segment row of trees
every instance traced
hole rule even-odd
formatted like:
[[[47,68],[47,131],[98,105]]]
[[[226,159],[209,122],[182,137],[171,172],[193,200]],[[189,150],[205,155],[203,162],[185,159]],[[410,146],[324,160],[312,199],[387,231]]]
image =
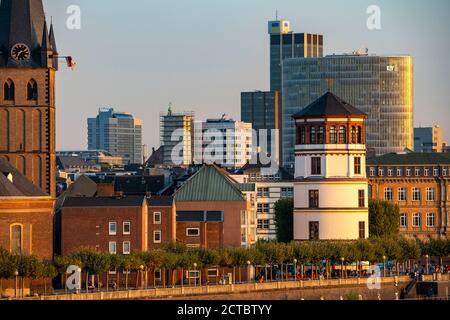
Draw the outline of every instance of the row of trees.
[[[185,270],[206,270],[212,268],[219,268],[221,275],[225,275],[225,269],[232,270],[234,281],[242,282],[242,271],[251,266],[256,268],[256,274],[264,275],[265,280],[274,280],[274,265],[281,274],[281,279],[287,278],[288,270],[288,265],[308,266],[313,276],[325,263],[326,267],[325,275],[329,277],[333,265],[350,264],[356,263],[358,272],[362,272],[362,261],[368,261],[372,263],[391,261],[397,266],[402,263],[413,261],[426,256],[439,258],[440,264],[443,265],[443,259],[450,256],[450,240],[432,240],[425,242],[414,240],[409,240],[399,237],[391,237],[354,241],[318,241],[282,243],[266,242],[261,242],[251,248],[230,248],[218,250],[196,249],[189,249],[181,243],[167,243],[159,250],[132,254],[125,256],[98,252],[90,249],[84,249],[69,256],[57,257],[51,262],[40,262],[35,257],[11,255],[6,250],[0,249],[0,279],[28,278],[33,279],[55,278],[59,273],[63,284],[67,278],[66,270],[69,266],[75,265],[81,268],[86,277],[86,286],[90,276],[96,276],[99,283],[101,274],[108,278],[111,270],[126,271],[116,273],[116,277],[125,277],[125,288],[128,289],[129,283],[135,283],[135,287],[149,285],[147,280],[149,273],[161,270],[163,286],[176,284],[176,276],[179,271],[181,275]],[[107,278],[107,287],[109,282]]]

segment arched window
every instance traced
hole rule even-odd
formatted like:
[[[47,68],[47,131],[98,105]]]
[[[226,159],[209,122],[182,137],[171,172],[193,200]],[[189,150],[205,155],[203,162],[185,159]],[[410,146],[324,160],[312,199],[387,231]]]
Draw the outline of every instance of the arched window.
[[[333,125],[330,129],[330,144],[337,144],[337,136],[336,127],[334,126]]]
[[[22,225],[16,224],[12,225],[11,225],[10,229],[11,235],[10,233],[11,245],[11,253],[16,254],[20,254],[22,253],[23,235],[23,229]]]
[[[356,144],[357,142],[357,134],[356,127],[354,126],[352,126],[351,131],[351,142],[352,144]]]
[[[14,82],[10,79],[9,79],[5,82],[4,87],[4,100],[7,101],[13,101],[15,98],[15,89]]]
[[[32,80],[29,81],[27,87],[27,99],[33,101],[37,100],[38,94],[38,87],[36,81],[32,79]]]
[[[363,143],[362,134],[361,126],[358,126],[357,129],[357,140],[358,144],[362,144]]]
[[[346,128],[343,126],[341,126],[339,130],[339,143],[342,144],[346,144],[347,142],[346,132]]]
[[[316,132],[316,128],[315,127],[311,127],[310,130],[310,144],[316,144],[317,142]]]
[[[322,126],[318,128],[318,134],[317,136],[318,144],[324,144],[324,126],[323,128]]]

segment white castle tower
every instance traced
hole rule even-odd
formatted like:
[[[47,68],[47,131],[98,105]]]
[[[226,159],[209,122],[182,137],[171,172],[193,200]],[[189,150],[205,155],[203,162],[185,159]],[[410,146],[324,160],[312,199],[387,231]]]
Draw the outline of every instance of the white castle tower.
[[[368,182],[366,174],[365,122],[367,115],[344,101],[329,92],[293,116],[296,124],[295,171],[295,185],[294,240],[354,240],[368,237]]]

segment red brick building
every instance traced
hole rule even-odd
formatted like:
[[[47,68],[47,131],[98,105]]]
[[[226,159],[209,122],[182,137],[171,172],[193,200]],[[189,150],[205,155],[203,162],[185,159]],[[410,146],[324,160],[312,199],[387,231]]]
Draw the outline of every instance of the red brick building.
[[[108,252],[116,254],[129,254],[132,252],[139,252],[148,250],[148,231],[147,227],[148,219],[148,209],[145,197],[141,196],[131,196],[127,197],[77,197],[67,198],[64,202],[61,212],[61,241],[62,255],[67,255],[76,252],[83,248],[91,248],[103,252]]]
[[[0,159],[0,246],[13,253],[21,254],[34,255],[40,259],[52,259],[53,253],[53,213],[54,199],[42,191],[37,187],[16,169],[7,162]]]
[[[155,196],[147,199],[148,211],[148,224],[149,246],[152,249],[160,247],[162,243],[176,241],[176,209],[173,197],[159,197]]]
[[[205,166],[190,178],[174,195],[177,212],[177,240],[184,243],[189,247],[213,248],[234,247],[240,247],[243,243],[243,231],[246,235],[247,229],[244,222],[250,220],[244,218],[250,213],[250,205],[247,200],[238,187],[238,183],[231,178],[225,171],[213,165],[209,166]]]

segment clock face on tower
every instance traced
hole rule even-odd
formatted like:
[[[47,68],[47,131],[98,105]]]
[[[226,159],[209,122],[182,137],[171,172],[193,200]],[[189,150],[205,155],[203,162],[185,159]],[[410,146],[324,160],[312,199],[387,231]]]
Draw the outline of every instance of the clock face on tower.
[[[21,43],[17,43],[19,44],[14,45],[11,50],[11,57],[17,61],[21,61],[28,60],[30,57],[30,51],[27,45]]]

